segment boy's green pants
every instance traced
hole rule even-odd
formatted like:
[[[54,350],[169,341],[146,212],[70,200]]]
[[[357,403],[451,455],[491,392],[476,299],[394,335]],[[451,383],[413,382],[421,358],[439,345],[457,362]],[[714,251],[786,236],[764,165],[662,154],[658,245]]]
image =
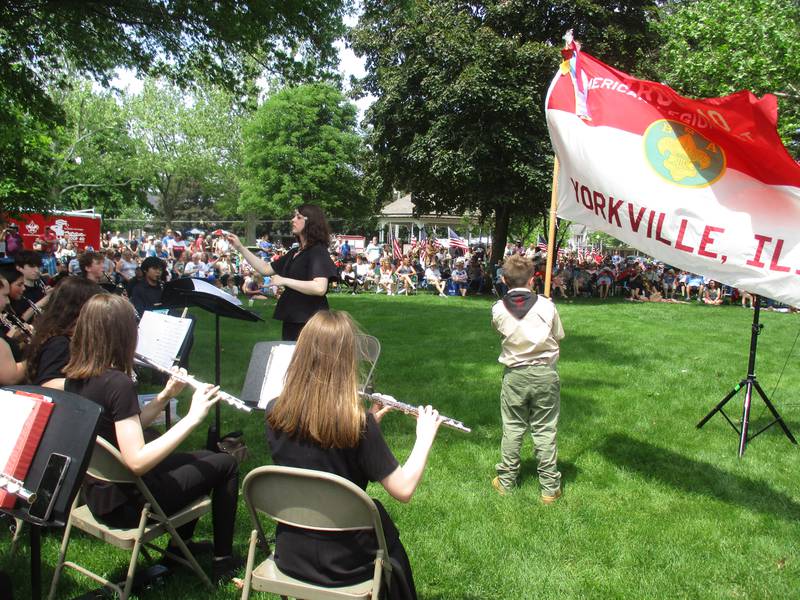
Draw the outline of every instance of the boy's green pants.
[[[495,466],[502,486],[510,490],[516,483],[520,467],[520,453],[523,440],[528,430],[532,434],[534,450],[537,461],[540,486],[542,495],[554,495],[560,488],[561,475],[557,469],[557,427],[560,410],[560,381],[556,368],[546,365],[533,365],[505,369],[501,392],[501,411],[503,426],[501,446],[501,462]]]

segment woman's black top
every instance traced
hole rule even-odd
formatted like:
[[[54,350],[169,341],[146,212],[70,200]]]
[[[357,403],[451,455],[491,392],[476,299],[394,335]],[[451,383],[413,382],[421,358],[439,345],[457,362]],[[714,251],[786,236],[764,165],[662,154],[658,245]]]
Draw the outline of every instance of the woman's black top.
[[[286,278],[307,281],[320,277],[329,279],[338,277],[336,266],[331,259],[326,246],[322,244],[317,244],[304,250],[293,249],[277,260],[270,263],[275,273]],[[274,319],[292,323],[306,323],[317,311],[328,309],[328,304],[326,296],[319,296],[309,295],[287,287],[278,300],[274,314]]]
[[[100,375],[82,380],[66,379],[64,391],[76,393],[100,405],[103,409],[98,425],[97,434],[119,449],[115,426],[116,422],[140,414],[137,394],[134,382],[124,373],[115,369],[110,369]],[[87,476],[85,483],[86,502],[93,514],[100,517],[110,513],[122,505],[136,502],[138,493],[134,485],[105,483]]]
[[[70,357],[70,338],[63,335],[51,337],[44,342],[40,348],[36,360],[36,374],[32,383],[35,385],[41,385],[50,380],[64,377],[63,368],[68,364]]]
[[[291,576],[325,586],[353,585],[372,576],[377,543],[373,532],[353,532],[337,533],[312,531],[279,524],[276,531],[276,545],[275,560],[280,569]],[[388,447],[373,416],[368,413],[364,431],[358,445],[352,448],[323,448],[315,442],[290,437],[282,431],[274,431],[267,420],[266,434],[274,464],[284,466],[318,470],[342,476],[365,490],[369,481],[381,481],[395,470],[399,464]],[[266,413],[270,415],[274,401],[267,406]]]

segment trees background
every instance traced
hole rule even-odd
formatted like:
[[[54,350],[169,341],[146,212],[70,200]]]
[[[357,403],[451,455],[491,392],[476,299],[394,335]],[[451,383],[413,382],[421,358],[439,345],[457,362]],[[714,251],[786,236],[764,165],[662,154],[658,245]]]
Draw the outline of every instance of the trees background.
[[[667,83],[687,95],[714,96],[745,88],[778,94],[781,112],[779,130],[791,152],[800,157],[800,4],[775,0],[631,1],[601,0],[534,2],[519,0],[363,0],[359,22],[348,34],[349,43],[366,61],[367,75],[355,85],[355,95],[370,93],[377,98],[359,128],[353,106],[343,97],[341,83],[332,69],[337,56],[331,43],[345,31],[341,16],[352,7],[349,0],[286,3],[157,1],[60,3],[11,0],[0,6],[0,210],[96,207],[105,215],[135,214],[149,206],[163,219],[214,219],[224,216],[249,220],[282,218],[297,201],[318,201],[343,228],[369,230],[362,217],[374,214],[395,189],[412,191],[418,210],[477,215],[500,249],[510,231],[519,236],[537,229],[549,201],[552,155],[543,115],[544,94],[560,60],[561,35],[572,26],[586,51],[619,68]],[[116,67],[127,67],[147,78],[143,92],[131,96],[112,89],[109,83]]]

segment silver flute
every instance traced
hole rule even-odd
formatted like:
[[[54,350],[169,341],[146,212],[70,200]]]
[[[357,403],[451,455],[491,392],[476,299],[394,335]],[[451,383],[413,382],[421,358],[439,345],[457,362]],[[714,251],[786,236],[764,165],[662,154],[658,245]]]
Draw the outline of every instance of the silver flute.
[[[417,416],[419,412],[418,407],[405,403],[401,402],[390,396],[385,394],[375,393],[360,392],[360,395],[371,402],[395,409],[406,414]],[[442,421],[442,425],[468,433],[472,430],[461,422],[451,418],[440,415]]]
[[[10,475],[4,473],[0,473],[0,489],[4,489],[9,493],[18,497],[29,504],[32,504],[36,498],[36,493],[32,491],[28,490],[24,487],[24,482]]]
[[[174,372],[170,369],[165,367],[136,352],[135,358],[138,362],[159,371],[169,375],[178,381],[186,384],[195,389],[198,389],[206,385],[206,384],[189,375],[185,375]],[[221,399],[237,409],[247,412],[251,412],[252,408],[246,404],[240,399],[220,390],[216,395]]]

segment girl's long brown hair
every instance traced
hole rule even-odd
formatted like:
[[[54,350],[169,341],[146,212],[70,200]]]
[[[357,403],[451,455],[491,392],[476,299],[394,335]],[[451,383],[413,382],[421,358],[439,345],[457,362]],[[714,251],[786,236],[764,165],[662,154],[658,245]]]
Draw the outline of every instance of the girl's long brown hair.
[[[351,448],[357,445],[364,429],[366,416],[358,394],[358,381],[357,328],[348,313],[336,311],[319,311],[307,322],[300,335],[287,374],[283,391],[276,401],[268,417],[269,425],[295,438],[311,440],[326,448]]]
[[[69,277],[62,280],[52,292],[52,296],[40,317],[35,320],[35,333],[27,347],[25,353],[27,361],[27,376],[30,381],[34,381],[38,372],[40,352],[44,343],[54,336],[71,336],[81,309],[85,303],[90,297],[104,292],[102,288],[93,282],[81,277]]]
[[[63,370],[67,379],[85,379],[99,375],[111,368],[116,368],[131,376],[137,339],[137,323],[132,305],[124,297],[108,294],[99,294],[89,299],[81,310],[70,345],[70,361]]]

